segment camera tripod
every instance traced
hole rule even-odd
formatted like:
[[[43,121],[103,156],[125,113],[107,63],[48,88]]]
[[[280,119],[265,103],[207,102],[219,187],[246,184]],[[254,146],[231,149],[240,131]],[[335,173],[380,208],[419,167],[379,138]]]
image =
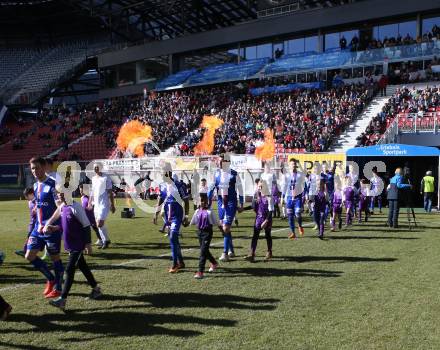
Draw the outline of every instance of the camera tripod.
[[[412,230],[412,224],[414,227],[418,227],[417,226],[416,218],[413,206],[408,203],[407,203],[406,207],[407,209],[407,214],[408,224],[409,230]]]

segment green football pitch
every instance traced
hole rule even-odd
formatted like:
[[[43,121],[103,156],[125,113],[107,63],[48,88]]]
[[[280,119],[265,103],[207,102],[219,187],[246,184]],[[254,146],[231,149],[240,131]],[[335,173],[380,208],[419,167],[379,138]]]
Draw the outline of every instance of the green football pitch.
[[[318,240],[307,215],[305,236],[295,241],[287,240],[287,222],[276,219],[274,223],[274,260],[263,263],[266,245],[264,238],[259,241],[257,263],[249,263],[242,258],[248,253],[254,216],[250,210],[239,215],[239,227],[233,229],[236,258],[202,280],[193,280],[198,261],[198,246],[194,228],[183,228],[182,246],[187,269],[176,274],[169,274],[169,246],[167,240],[152,223],[151,215],[140,213],[133,219],[121,219],[119,213],[125,202],[118,201],[117,214],[111,215],[108,225],[113,245],[106,251],[95,250],[92,256],[87,258],[105,295],[98,301],[87,300],[89,289],[83,276],[78,272],[65,312],[52,308],[42,296],[44,279],[22,258],[15,255],[13,250],[21,248],[25,239],[28,220],[27,202],[23,201],[0,201],[0,249],[6,253],[5,263],[0,267],[0,293],[14,308],[8,321],[0,323],[0,349],[294,349],[440,349],[440,343],[440,239],[440,218],[438,214],[417,213],[418,228],[408,231],[406,211],[401,213],[399,230],[384,228],[386,213],[373,215],[368,223],[356,224],[349,229],[327,234],[324,241]],[[212,251],[216,257],[220,256],[222,238],[218,231],[214,235]]]

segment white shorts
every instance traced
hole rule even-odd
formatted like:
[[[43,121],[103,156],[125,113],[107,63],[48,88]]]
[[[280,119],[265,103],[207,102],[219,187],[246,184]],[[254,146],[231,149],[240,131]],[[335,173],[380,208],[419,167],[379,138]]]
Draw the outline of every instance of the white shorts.
[[[94,209],[94,214],[96,222],[98,223],[98,221],[102,220],[106,220],[107,216],[109,215],[110,209],[109,207],[103,206],[96,206],[95,204]]]

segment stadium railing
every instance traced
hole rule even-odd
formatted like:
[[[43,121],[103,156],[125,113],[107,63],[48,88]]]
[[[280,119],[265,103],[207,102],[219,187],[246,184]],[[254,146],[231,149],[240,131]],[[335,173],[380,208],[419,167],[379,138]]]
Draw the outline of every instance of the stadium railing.
[[[268,75],[280,73],[285,73],[307,69],[338,68],[342,68],[351,66],[378,63],[382,63],[385,61],[398,61],[402,59],[414,59],[426,57],[432,57],[433,55],[440,54],[440,40],[411,45],[406,45],[352,52],[347,50],[333,50],[319,54],[303,55],[299,56],[295,55],[286,55],[270,64],[265,68],[264,73]]]
[[[435,111],[424,113],[422,117],[416,113],[401,113],[397,116],[396,116],[380,139],[379,138],[378,144],[383,144],[395,142],[397,135],[401,133],[412,133],[429,132],[438,133],[440,130],[440,111]]]

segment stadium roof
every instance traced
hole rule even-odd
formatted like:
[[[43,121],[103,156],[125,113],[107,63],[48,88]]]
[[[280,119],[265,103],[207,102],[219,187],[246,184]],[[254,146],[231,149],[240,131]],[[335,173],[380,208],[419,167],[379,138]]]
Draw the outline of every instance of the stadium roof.
[[[88,28],[86,32],[90,32],[90,27],[98,28],[94,31],[102,31],[113,34],[114,41],[136,42],[164,40],[183,36],[232,26],[242,23],[256,20],[258,16],[258,10],[262,2],[267,4],[266,0],[0,0],[0,24],[6,31],[21,30],[23,25],[31,21],[34,29],[31,33],[35,36],[39,26],[45,28],[46,23],[58,23],[62,26],[54,25],[55,30],[59,30],[65,23],[76,24]],[[276,8],[276,4],[295,3],[298,10],[305,10],[337,6],[364,0],[278,0],[272,2]]]

